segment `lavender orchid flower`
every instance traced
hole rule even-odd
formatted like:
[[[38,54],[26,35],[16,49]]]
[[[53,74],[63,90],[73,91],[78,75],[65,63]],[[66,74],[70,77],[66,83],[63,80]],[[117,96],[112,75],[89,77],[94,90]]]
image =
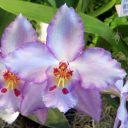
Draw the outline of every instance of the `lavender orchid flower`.
[[[117,81],[115,85],[116,85],[116,87],[118,90],[120,94],[120,105],[118,109],[117,114],[114,125],[114,128],[128,128],[128,113],[126,107],[126,99],[128,95],[128,81],[126,81],[126,83],[123,87],[123,80],[118,80],[120,81]]]
[[[10,123],[11,122],[12,123],[17,117],[18,116],[17,114],[19,111],[22,115],[27,116],[32,113],[36,115],[38,118],[41,123],[41,120],[43,124],[47,117],[47,110],[44,106],[41,96],[41,91],[43,88],[43,86],[42,85],[25,82],[24,80],[20,79],[20,77],[6,68],[4,61],[3,61],[5,56],[6,57],[17,48],[21,46],[25,43],[27,44],[28,42],[35,41],[37,40],[37,36],[35,31],[32,27],[31,23],[24,17],[20,14],[15,20],[15,21],[10,24],[5,30],[2,36],[1,43],[1,48],[0,67],[0,111],[0,117],[6,121]],[[33,98],[33,93],[33,92],[38,89],[39,89],[38,93],[35,93]],[[2,111],[4,111],[5,115],[3,117]],[[9,118],[13,116],[13,120]],[[8,117],[6,116],[11,115]],[[32,100],[29,99],[31,99],[32,97]],[[40,114],[39,112],[40,110]]]
[[[69,8],[64,4],[59,10],[54,18],[48,26],[46,44],[42,44],[37,42],[37,41],[29,43],[18,49],[11,54],[5,58],[5,62],[8,69],[18,75],[22,79],[31,82],[37,83],[41,83],[45,88],[42,92],[42,99],[46,106],[52,108],[58,108],[61,112],[65,112],[71,108],[75,107],[80,111],[87,113],[95,119],[98,120],[100,119],[101,107],[101,100],[99,90],[106,88],[110,85],[115,84],[116,80],[124,78],[126,74],[123,68],[122,70],[120,64],[116,60],[112,59],[111,54],[107,51],[101,48],[89,48],[83,51],[84,47],[84,34],[83,25],[81,19],[75,12],[73,8]],[[38,89],[32,94],[38,93],[39,89]]]

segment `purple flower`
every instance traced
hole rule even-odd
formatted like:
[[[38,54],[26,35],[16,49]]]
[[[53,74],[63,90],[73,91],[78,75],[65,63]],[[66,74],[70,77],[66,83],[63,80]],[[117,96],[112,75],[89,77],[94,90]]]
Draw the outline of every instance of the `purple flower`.
[[[4,111],[5,115],[10,115],[14,117],[14,115],[16,115],[14,120],[13,121],[8,118],[5,117],[7,116],[1,116],[2,114],[0,114],[0,115],[1,118],[5,120],[10,120],[7,122],[12,122],[16,119],[18,115],[13,113],[17,112],[20,112],[22,115],[27,116],[30,114],[36,114],[40,121],[44,122],[46,120],[47,110],[44,106],[43,102],[42,101],[41,95],[43,87],[42,85],[31,83],[25,81],[20,78],[20,76],[19,76],[10,70],[6,68],[4,61],[4,58],[8,56],[12,52],[19,47],[21,47],[24,43],[28,44],[28,42],[37,41],[37,38],[36,33],[32,26],[30,22],[20,14],[15,20],[15,21],[10,24],[5,30],[2,36],[1,42],[0,71],[0,111],[1,109],[0,113],[3,111]],[[38,93],[34,93],[35,90],[38,90]],[[34,94],[34,98],[33,96]],[[40,114],[39,112],[40,110]]]
[[[48,27],[47,34],[46,45],[38,42],[37,41],[29,43],[18,49],[10,55],[6,57],[5,61],[6,65],[10,71],[15,72],[20,78],[29,82],[40,83],[46,88],[42,92],[43,101],[47,107],[54,108],[58,108],[61,112],[65,112],[71,108],[75,107],[80,111],[84,112],[88,114],[94,118],[94,119],[99,120],[101,111],[101,100],[99,91],[106,88],[110,85],[115,84],[116,80],[124,78],[126,74],[123,68],[122,70],[120,64],[116,60],[112,59],[111,54],[107,51],[101,48],[89,48],[83,51],[85,43],[84,42],[84,34],[83,25],[81,19],[75,12],[73,8],[69,8],[64,4],[59,10],[54,18],[51,22]],[[34,94],[40,90],[35,90]]]
[[[120,80],[115,83],[117,84],[115,84],[117,89],[119,90],[120,94],[120,104],[118,109],[117,114],[114,125],[114,128],[128,128],[128,113],[126,107],[126,99],[128,95],[128,81],[126,81],[126,83],[123,87],[123,80]]]

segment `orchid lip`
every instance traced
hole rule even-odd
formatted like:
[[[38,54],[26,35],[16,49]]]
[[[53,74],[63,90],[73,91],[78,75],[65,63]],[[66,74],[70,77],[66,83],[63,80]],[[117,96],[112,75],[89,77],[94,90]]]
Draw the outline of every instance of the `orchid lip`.
[[[15,96],[19,96],[20,94],[20,92],[17,88],[18,84],[19,86],[20,78],[18,77],[13,73],[8,70],[6,70],[5,72],[4,70],[3,77],[3,78],[6,84],[6,87],[1,89],[1,92],[4,93],[5,93],[9,90],[13,90],[15,95]]]

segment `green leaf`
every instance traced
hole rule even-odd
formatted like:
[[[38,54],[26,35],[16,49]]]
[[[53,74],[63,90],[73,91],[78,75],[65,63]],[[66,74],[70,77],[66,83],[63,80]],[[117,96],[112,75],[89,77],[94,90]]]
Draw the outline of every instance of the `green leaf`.
[[[14,14],[19,15],[17,14],[21,13],[27,17],[33,20],[46,22],[49,23],[52,19],[55,14],[56,10],[56,9],[42,5],[32,3],[23,1],[13,0],[0,0],[0,7]],[[88,15],[82,14],[84,13],[79,13],[79,14],[82,18],[84,24],[84,28],[85,32],[89,33],[96,34],[106,40],[112,47],[113,50],[117,52],[122,51],[127,57],[128,55],[128,49],[126,44],[125,44],[120,40],[121,41],[117,43],[113,37],[114,31],[113,31],[105,24],[96,18],[92,17]]]
[[[56,7],[56,1],[54,0],[47,0],[49,4],[53,7]]]
[[[49,109],[48,114],[48,118],[46,123],[44,124],[47,126],[54,128],[69,128],[69,125],[67,120],[65,116],[61,111],[60,113],[58,109]]]
[[[102,38],[98,36],[97,36],[94,38],[96,40],[95,44],[96,42],[95,46],[97,47],[101,47],[107,50],[111,51],[112,49],[110,44],[106,42],[107,41]]]
[[[105,24],[99,20],[95,18],[88,15],[85,15],[81,13],[78,14],[82,17],[82,19],[84,24],[85,32],[89,33],[96,34],[104,39],[111,45],[113,50],[116,52],[122,51],[127,57],[128,55],[128,46],[120,40],[119,42],[116,42],[115,38],[112,36],[116,33],[112,30]]]
[[[106,4],[105,4],[95,11],[90,13],[89,14],[93,16],[98,16],[102,14],[110,9],[115,5],[116,1],[117,0],[110,0],[110,2],[109,2]]]
[[[75,7],[78,2],[78,0],[55,0],[56,2],[57,7],[61,7],[60,6],[66,3],[68,6],[72,6]]]
[[[46,123],[45,122],[44,126],[47,126],[51,128],[69,128],[68,120],[66,118],[64,114],[64,113],[61,112],[57,109],[48,109],[48,117]],[[37,117],[36,116],[32,114],[32,116],[31,114],[28,118],[36,122],[37,123],[39,123]]]
[[[34,3],[28,2],[28,1],[12,0],[0,0],[0,8],[4,9],[5,10],[14,14],[19,15],[21,13],[25,16],[33,20],[40,21],[49,22],[53,17],[56,11],[56,9],[42,5]]]
[[[76,10],[81,12],[85,12],[86,9],[87,11],[87,7],[89,3],[89,0],[79,0],[78,4],[76,8]]]
[[[128,37],[128,25],[122,25],[124,24],[118,26],[115,28],[115,32],[116,30],[119,34],[119,35],[121,38]]]
[[[104,97],[110,105],[111,105],[115,108],[117,109],[119,105],[119,101],[118,97],[116,98],[111,98],[110,94],[103,94]]]
[[[104,23],[108,25],[110,25],[108,26],[112,29],[116,29],[115,28],[121,25],[128,25],[128,17],[118,17],[117,14],[114,14],[110,17],[105,19]]]
[[[5,28],[6,26],[7,28],[7,25],[16,17],[14,15],[5,11],[1,9],[0,10],[0,38]]]

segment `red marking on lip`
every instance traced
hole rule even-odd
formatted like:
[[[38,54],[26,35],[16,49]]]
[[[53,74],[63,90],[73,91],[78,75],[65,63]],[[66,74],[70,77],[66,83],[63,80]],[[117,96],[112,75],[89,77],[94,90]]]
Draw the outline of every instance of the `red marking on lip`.
[[[67,88],[63,88],[62,91],[64,95],[68,94],[69,92]]]
[[[18,89],[14,89],[14,93],[16,97],[17,95],[17,97],[21,94],[19,90]]]
[[[50,87],[49,90],[50,91],[52,91],[56,89],[57,88],[55,84],[54,86]]]
[[[2,88],[1,91],[2,93],[6,93],[7,91],[7,89],[6,88]]]

